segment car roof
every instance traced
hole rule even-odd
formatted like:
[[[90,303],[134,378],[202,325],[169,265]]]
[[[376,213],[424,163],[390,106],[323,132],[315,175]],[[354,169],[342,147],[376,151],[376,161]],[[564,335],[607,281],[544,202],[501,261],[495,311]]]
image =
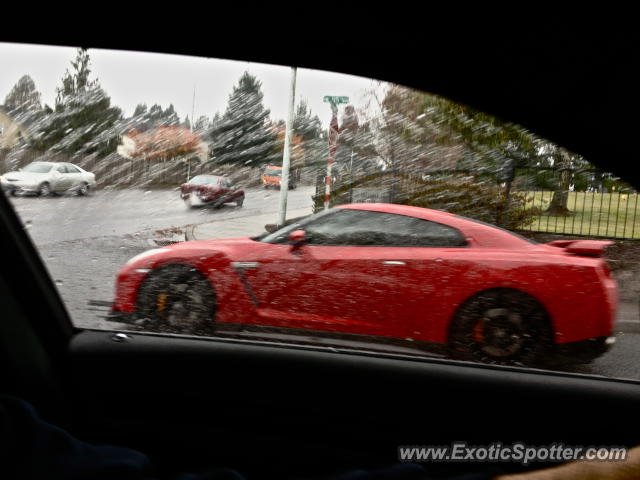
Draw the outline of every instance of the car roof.
[[[448,219],[455,216],[454,214],[448,212],[420,207],[387,203],[355,203],[337,206],[336,208],[352,209],[357,210],[366,210],[386,213],[390,213],[417,217],[419,218],[432,219],[439,218]]]

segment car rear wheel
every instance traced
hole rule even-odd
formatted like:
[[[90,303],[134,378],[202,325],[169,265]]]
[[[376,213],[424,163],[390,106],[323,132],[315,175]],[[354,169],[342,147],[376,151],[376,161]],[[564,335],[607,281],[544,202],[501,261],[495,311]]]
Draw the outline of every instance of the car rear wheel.
[[[216,304],[215,297],[211,286],[207,279],[196,269],[187,265],[179,264],[173,264],[158,268],[149,274],[140,288],[136,304],[136,315],[146,328],[171,333],[181,333],[199,335],[210,335],[213,330],[213,318],[215,314]]]
[[[455,358],[495,364],[536,366],[546,364],[550,359],[552,343],[552,331],[546,311],[535,299],[520,291],[504,288],[499,288],[482,292],[466,301],[459,309],[455,316],[450,329],[449,344],[451,355]]]
[[[39,187],[37,193],[39,196],[44,197],[51,195],[52,192],[50,186],[48,182],[43,182]]]

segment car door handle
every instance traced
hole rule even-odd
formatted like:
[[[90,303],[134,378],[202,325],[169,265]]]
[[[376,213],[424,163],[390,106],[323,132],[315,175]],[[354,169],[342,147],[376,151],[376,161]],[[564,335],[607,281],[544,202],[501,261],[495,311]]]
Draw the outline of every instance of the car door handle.
[[[394,266],[394,265],[397,266],[406,265],[406,262],[402,261],[382,261],[383,265]]]
[[[232,264],[233,268],[238,269],[242,269],[242,270],[246,269],[250,269],[257,268],[260,266],[260,262],[232,262]]]

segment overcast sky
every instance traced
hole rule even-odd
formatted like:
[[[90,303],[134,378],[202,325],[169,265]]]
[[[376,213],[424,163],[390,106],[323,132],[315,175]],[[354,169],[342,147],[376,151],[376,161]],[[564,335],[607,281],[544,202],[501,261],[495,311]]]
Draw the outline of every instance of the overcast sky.
[[[111,98],[112,104],[122,108],[126,116],[131,116],[137,103],[158,104],[165,108],[172,103],[182,121],[187,114],[192,119],[192,106],[195,86],[195,118],[204,115],[211,117],[217,112],[224,113],[228,97],[243,72],[247,70],[261,81],[265,107],[271,110],[271,119],[286,119],[291,70],[287,67],[253,63],[164,54],[89,49],[93,79],[97,78],[104,89]],[[66,69],[71,69],[71,62],[76,56],[76,48],[0,43],[0,104],[21,76],[27,74],[31,76],[42,95],[43,103],[54,105],[56,87],[60,86],[62,77]],[[366,78],[308,69],[299,69],[297,77],[296,104],[302,98],[307,100],[314,114],[318,114],[324,126],[328,125],[330,118],[330,107],[323,103],[323,95],[334,95],[348,96],[352,104],[358,109],[367,103],[365,93],[378,83]]]

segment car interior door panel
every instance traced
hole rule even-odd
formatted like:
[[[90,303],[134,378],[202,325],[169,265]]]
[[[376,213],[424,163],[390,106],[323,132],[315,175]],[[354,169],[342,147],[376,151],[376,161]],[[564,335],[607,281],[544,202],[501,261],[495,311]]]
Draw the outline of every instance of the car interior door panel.
[[[66,381],[80,432],[130,442],[132,431],[137,431],[139,448],[185,459],[192,455],[213,455],[223,464],[241,460],[239,450],[252,449],[256,464],[264,472],[293,458],[304,471],[321,471],[324,458],[331,463],[356,459],[369,466],[393,463],[398,445],[447,444],[462,438],[469,443],[516,442],[525,437],[530,443],[600,444],[634,442],[637,416],[628,419],[629,429],[611,428],[612,414],[593,415],[585,422],[587,410],[628,411],[640,400],[640,393],[632,383],[567,374],[550,375],[510,367],[483,368],[470,364],[309,348],[200,339],[183,339],[131,334],[125,342],[114,342],[108,332],[86,331],[76,336],[69,348],[73,361]],[[505,418],[517,418],[517,423],[500,421]]]

